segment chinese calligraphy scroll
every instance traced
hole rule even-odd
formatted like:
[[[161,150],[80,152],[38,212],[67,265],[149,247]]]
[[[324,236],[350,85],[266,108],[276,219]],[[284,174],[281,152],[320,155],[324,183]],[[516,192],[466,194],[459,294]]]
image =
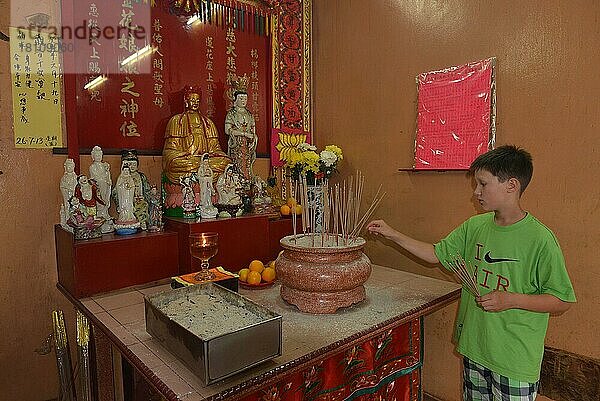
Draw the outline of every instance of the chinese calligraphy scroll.
[[[77,130],[79,149],[88,149],[97,144],[105,149],[134,148],[159,155],[163,145],[164,131],[169,117],[183,111],[182,90],[185,85],[195,85],[202,89],[201,112],[211,118],[219,130],[221,146],[226,149],[224,126],[225,112],[231,107],[230,90],[232,77],[246,75],[251,78],[248,93],[251,100],[249,107],[256,120],[259,139],[257,150],[258,155],[268,156],[271,121],[270,106],[270,37],[265,35],[265,23],[251,29],[249,21],[242,22],[241,17],[248,14],[234,14],[234,8],[211,3],[216,12],[211,15],[212,23],[208,23],[207,13],[193,18],[170,13],[168,9],[159,5],[151,8],[149,30],[143,38],[127,36],[111,42],[103,37],[97,38],[97,45],[75,55],[76,62],[88,64],[87,74],[78,74],[76,81],[77,109],[66,111],[77,113],[76,126],[67,128]],[[137,24],[136,2],[129,8],[132,2],[123,1],[118,13],[111,11],[106,0],[73,3],[75,21],[94,19],[103,33],[111,23],[117,29]],[[100,74],[107,79],[93,87],[83,88]],[[124,68],[122,64],[128,54],[137,54],[138,58]],[[119,71],[108,65],[116,59],[120,61]],[[135,67],[143,62],[149,66],[144,73]]]
[[[62,146],[62,124],[61,81],[59,55],[60,44],[56,36],[32,30],[11,27],[10,32],[12,89],[13,99],[14,139],[16,148],[50,148]]]

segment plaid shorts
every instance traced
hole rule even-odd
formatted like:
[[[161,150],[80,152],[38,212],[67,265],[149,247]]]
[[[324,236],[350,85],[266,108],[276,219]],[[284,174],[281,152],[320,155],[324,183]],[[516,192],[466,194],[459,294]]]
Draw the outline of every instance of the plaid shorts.
[[[464,356],[463,385],[463,401],[534,401],[536,397],[539,385],[539,381],[534,383],[523,382],[500,375],[483,366],[472,361]]]

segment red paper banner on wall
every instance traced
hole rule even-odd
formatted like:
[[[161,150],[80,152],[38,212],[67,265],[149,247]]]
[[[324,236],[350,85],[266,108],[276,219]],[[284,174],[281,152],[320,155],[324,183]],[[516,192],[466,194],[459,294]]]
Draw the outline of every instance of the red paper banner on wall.
[[[472,161],[479,155],[486,152],[494,142],[495,130],[495,93],[494,72],[495,58],[488,59],[442,70],[424,73],[417,76],[418,92],[418,125],[415,143],[415,154],[414,169],[421,170],[452,169],[468,169]]]

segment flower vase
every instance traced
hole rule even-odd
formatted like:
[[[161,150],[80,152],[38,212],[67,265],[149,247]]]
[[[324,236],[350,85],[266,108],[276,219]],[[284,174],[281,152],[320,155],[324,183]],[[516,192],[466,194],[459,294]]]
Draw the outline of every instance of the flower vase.
[[[323,187],[319,185],[313,185],[307,184],[307,191],[308,205],[314,212],[314,227],[312,227],[312,231],[316,233],[322,232],[323,221],[324,199],[324,194]]]

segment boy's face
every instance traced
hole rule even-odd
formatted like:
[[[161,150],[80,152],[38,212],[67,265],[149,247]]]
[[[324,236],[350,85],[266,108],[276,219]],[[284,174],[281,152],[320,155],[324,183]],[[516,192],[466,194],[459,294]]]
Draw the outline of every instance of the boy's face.
[[[499,181],[498,177],[486,170],[477,170],[474,175],[476,186],[474,190],[474,196],[481,206],[486,211],[493,211],[505,208],[509,200],[508,196],[511,192],[507,190],[508,180],[504,182]]]

